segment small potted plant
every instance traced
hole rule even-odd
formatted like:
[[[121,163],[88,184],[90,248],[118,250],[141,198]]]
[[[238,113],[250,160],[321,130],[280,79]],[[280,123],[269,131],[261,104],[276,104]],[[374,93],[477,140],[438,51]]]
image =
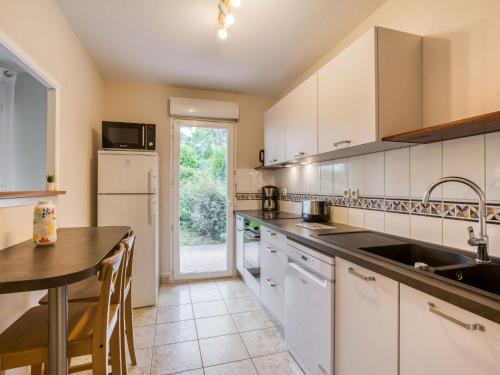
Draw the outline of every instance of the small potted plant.
[[[55,181],[55,175],[50,175],[50,174],[46,176],[46,190],[49,191],[54,191],[56,190]]]

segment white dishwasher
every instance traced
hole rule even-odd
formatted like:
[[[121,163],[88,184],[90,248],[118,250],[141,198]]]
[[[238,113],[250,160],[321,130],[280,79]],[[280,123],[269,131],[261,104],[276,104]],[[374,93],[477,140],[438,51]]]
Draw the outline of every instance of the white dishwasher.
[[[285,284],[285,340],[290,351],[307,375],[333,375],[334,361],[334,258],[325,255],[296,242],[288,239],[286,248],[288,259]]]

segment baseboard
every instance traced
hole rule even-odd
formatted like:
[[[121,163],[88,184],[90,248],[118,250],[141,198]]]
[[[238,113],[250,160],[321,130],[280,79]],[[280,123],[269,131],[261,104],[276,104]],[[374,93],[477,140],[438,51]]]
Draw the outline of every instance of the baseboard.
[[[166,283],[171,282],[170,277],[170,273],[160,273],[159,277],[160,281],[160,283]]]

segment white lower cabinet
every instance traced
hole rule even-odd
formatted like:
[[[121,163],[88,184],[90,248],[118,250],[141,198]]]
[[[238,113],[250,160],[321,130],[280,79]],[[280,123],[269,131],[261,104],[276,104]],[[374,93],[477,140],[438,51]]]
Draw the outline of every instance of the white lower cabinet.
[[[337,257],[335,275],[335,375],[398,375],[398,316],[399,304],[398,300],[399,288],[399,283],[393,280]]]
[[[443,375],[447,374],[460,375],[487,375],[500,374],[500,325],[453,305],[407,286],[401,284],[400,295],[400,375]]]
[[[235,254],[237,271],[243,274],[243,262],[244,240],[244,218],[241,216],[236,216],[236,236],[235,234],[236,249]]]
[[[285,304],[285,276],[287,261],[287,257],[285,251],[265,242],[261,242],[260,247],[261,279],[260,277],[261,289],[261,299],[263,303],[269,311],[282,326],[284,322]]]

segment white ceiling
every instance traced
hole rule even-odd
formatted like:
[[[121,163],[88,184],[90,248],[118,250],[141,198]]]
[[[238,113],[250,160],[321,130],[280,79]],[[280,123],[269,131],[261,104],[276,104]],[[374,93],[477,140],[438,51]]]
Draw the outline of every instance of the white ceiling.
[[[223,41],[217,38],[217,0],[56,0],[65,15],[97,64],[103,76],[107,79],[161,83],[178,86],[220,90],[267,96],[277,96],[308,67],[335,45],[340,39],[381,5],[386,0],[241,0],[241,6],[235,10],[236,23],[229,29],[229,37]]]

